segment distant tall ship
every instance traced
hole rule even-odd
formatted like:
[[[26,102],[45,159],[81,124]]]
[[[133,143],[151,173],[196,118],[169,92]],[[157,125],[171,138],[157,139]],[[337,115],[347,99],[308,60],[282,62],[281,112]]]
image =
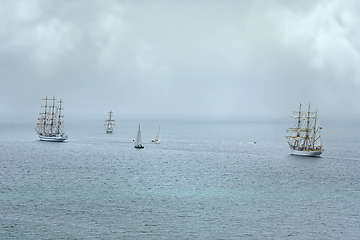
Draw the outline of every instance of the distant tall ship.
[[[309,156],[316,157],[320,156],[323,152],[323,147],[321,141],[320,131],[322,128],[317,126],[318,122],[317,117],[317,111],[313,112],[310,112],[310,103],[308,107],[308,111],[301,111],[302,104],[300,102],[299,111],[294,111],[294,116],[297,120],[296,126],[292,128],[288,128],[287,132],[292,133],[288,136],[286,136],[289,146],[291,150],[291,154],[305,156]]]
[[[105,124],[104,124],[106,128],[106,133],[112,133],[113,131],[113,126],[117,124],[113,123],[116,121],[112,119],[113,113],[111,110],[108,112],[109,119],[105,120]]]
[[[62,118],[64,117],[62,114],[63,106],[62,108],[63,101],[60,99],[58,102],[54,96],[51,100],[47,97],[43,100],[45,101],[44,110],[43,112],[40,112],[40,117],[37,119],[39,120],[35,129],[39,136],[40,140],[44,141],[57,142],[62,142],[68,139],[68,136],[64,133],[63,128],[63,123]]]

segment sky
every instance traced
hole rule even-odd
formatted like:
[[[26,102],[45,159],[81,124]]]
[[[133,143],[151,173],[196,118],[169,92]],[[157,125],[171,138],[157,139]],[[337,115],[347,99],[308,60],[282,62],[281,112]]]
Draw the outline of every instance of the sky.
[[[64,101],[64,118],[100,117],[105,119],[110,109],[114,111],[115,118],[238,120],[267,120],[288,119],[301,103],[311,105],[313,110],[317,109],[321,119],[360,119],[360,0],[306,0],[302,1],[282,0],[167,1],[119,0],[0,0],[0,119],[24,118],[36,123],[44,97],[55,97]]]

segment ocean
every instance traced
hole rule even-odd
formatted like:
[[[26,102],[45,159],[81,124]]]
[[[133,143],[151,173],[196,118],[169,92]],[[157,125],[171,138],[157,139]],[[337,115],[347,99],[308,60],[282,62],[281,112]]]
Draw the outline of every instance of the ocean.
[[[360,126],[358,122],[322,122],[322,140],[325,151],[320,158],[301,157],[290,155],[285,137],[289,122],[152,121],[117,120],[113,134],[106,134],[102,121],[84,122],[65,122],[65,131],[69,138],[64,144],[39,141],[34,129],[36,124],[0,124],[0,239],[297,239],[360,239]],[[141,126],[145,149],[134,149],[133,144],[139,122]],[[151,144],[151,139],[155,138],[159,125],[161,129],[161,144]]]

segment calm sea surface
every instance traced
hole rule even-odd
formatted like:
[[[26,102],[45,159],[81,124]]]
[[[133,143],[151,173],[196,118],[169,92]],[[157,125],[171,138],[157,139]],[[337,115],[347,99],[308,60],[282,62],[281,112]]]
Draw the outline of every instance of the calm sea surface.
[[[284,136],[289,123],[205,122],[182,122],[130,121],[118,121],[113,134],[106,134],[102,121],[83,124],[65,122],[65,130],[69,137],[67,143],[52,143],[39,141],[34,129],[35,124],[0,124],[0,239],[306,239],[360,239],[360,126],[358,122],[346,124],[334,122],[323,123],[322,139],[325,151],[321,158],[308,158],[289,155],[289,149]],[[142,124],[142,133],[145,149],[134,149],[132,141],[135,137],[138,123]],[[156,136],[160,124],[162,139],[161,144],[152,144],[151,140]]]

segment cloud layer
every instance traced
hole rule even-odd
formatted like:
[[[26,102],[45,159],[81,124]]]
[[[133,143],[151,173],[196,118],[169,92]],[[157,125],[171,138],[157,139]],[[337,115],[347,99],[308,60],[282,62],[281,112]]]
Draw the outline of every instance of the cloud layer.
[[[46,96],[57,96],[65,101],[65,113],[71,115],[91,113],[105,115],[110,108],[120,115],[132,117],[201,118],[224,119],[267,119],[287,117],[297,108],[299,102],[310,103],[320,111],[322,117],[331,118],[335,113],[348,118],[360,118],[360,36],[359,23],[360,3],[356,1],[200,1],[80,1],[47,1],[5,0],[0,2],[0,66],[1,70],[0,111],[1,116],[23,113],[37,113],[40,109],[41,99]]]

